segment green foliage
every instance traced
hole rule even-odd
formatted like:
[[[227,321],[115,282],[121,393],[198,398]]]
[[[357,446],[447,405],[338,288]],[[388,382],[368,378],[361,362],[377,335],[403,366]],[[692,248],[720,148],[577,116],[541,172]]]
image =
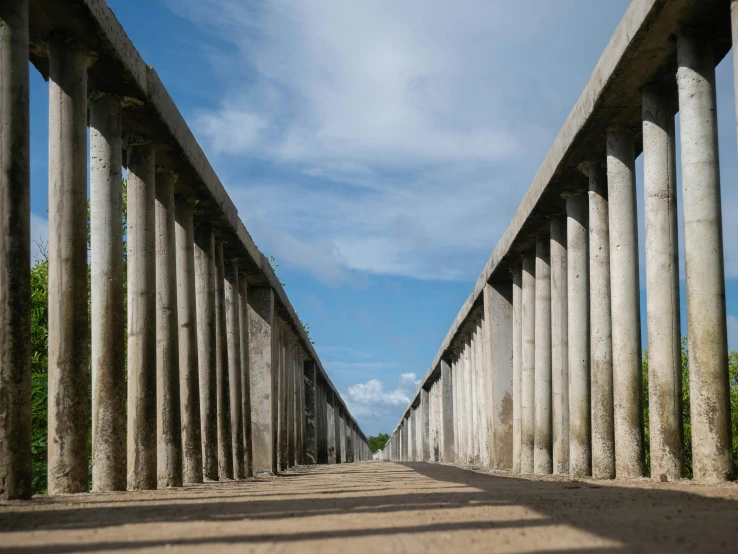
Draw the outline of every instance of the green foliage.
[[[386,444],[390,440],[390,435],[385,433],[380,433],[376,436],[372,436],[368,437],[368,441],[371,452],[375,453],[380,450],[383,450]]]
[[[32,488],[33,494],[40,494],[45,492],[47,488],[47,442],[48,426],[47,415],[48,393],[48,260],[45,255],[38,259],[31,269],[31,336],[32,368]]]
[[[683,336],[681,347],[682,408],[682,413],[684,448],[683,454],[684,468],[684,478],[692,479],[693,474],[690,399],[689,376],[689,355],[687,338]],[[731,415],[731,423],[733,440],[732,447],[734,470],[738,469],[735,465],[738,461],[738,351],[729,351],[729,376]],[[644,352],[642,365],[644,408],[645,438],[646,469],[647,475],[650,475],[649,435],[648,375],[648,353]]]

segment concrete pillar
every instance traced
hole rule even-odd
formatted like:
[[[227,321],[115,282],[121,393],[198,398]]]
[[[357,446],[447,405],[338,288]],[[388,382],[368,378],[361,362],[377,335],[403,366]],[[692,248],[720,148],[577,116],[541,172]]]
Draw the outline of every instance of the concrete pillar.
[[[486,284],[484,290],[484,310],[487,329],[488,352],[486,356],[490,365],[487,372],[490,385],[486,410],[489,414],[490,465],[492,469],[512,470],[513,462],[513,299],[513,288],[511,283],[496,283]]]
[[[536,278],[535,274],[536,260],[534,252],[529,252],[523,257],[522,280],[522,357],[521,402],[521,473],[530,474],[534,472],[535,398],[535,296]]]
[[[225,299],[225,273],[222,241],[215,241],[215,299],[216,359],[217,417],[218,439],[218,475],[220,480],[233,479],[233,447],[231,431],[230,396]]]
[[[420,409],[421,407],[421,430],[420,428],[422,446],[421,455],[421,460],[426,462],[430,460],[431,453],[430,442],[430,401],[429,392],[421,387],[420,395],[421,401]]]
[[[480,428],[478,398],[481,385],[478,373],[477,353],[478,333],[478,325],[476,320],[476,316],[472,316],[475,320],[473,324],[473,328],[470,334],[468,346],[468,362],[470,389],[471,393],[470,400],[471,411],[470,418],[470,441],[471,439],[469,454],[470,463],[478,465],[480,461]]]
[[[535,403],[534,416],[535,426],[534,449],[534,471],[538,474],[550,474],[552,470],[552,415],[551,404],[552,400],[551,347],[551,280],[550,257],[550,236],[542,234],[536,240],[535,296]]]
[[[343,407],[340,407],[337,412],[338,416],[337,425],[337,435],[338,439],[337,452],[340,452],[338,463],[347,463],[346,440],[346,426],[345,421],[346,415]]]
[[[192,204],[183,197],[175,198],[175,233],[176,251],[178,336],[181,420],[182,424],[183,483],[203,483],[202,447],[202,440],[200,416],[200,394],[198,378],[197,339],[197,320],[195,284],[194,243],[193,209]]]
[[[92,490],[96,492],[126,490],[126,416],[125,335],[126,316],[124,298],[123,236],[122,221],[122,175],[121,102],[116,96],[103,95],[90,102],[90,235],[91,315],[92,419]]]
[[[0,409],[0,500],[22,499],[31,497],[31,363],[30,340],[30,183],[29,71],[29,51],[28,0],[8,0],[0,5],[0,97],[3,101],[0,105],[0,219],[3,223],[0,229],[0,395],[3,399]]]
[[[479,322],[477,356],[481,386],[478,404],[479,409],[480,435],[480,462],[482,467],[489,468],[491,464],[491,439],[493,394],[492,385],[491,349],[489,329],[490,325],[489,320],[486,318],[484,308],[482,308]]]
[[[156,388],[156,312],[155,253],[155,154],[153,145],[128,147],[128,223],[127,236],[128,257],[128,393],[127,486],[129,490],[142,490],[155,489],[157,485]]]
[[[644,476],[643,439],[642,374],[639,267],[636,206],[635,155],[633,139],[627,130],[615,129],[607,132],[607,169],[609,212],[613,366],[613,384],[615,416],[615,440],[616,476],[621,479],[635,478]]]
[[[276,335],[278,331],[275,316],[275,302],[273,290],[269,287],[255,287],[249,289],[248,298],[250,388],[251,412],[253,473],[271,472],[276,475],[277,467],[276,447],[277,443],[277,408],[276,404],[277,378]]]
[[[512,295],[513,301],[512,324],[512,370],[513,410],[512,451],[512,469],[514,473],[521,473],[522,432],[522,324],[523,320],[522,313],[522,265],[518,264],[512,271]]]
[[[243,389],[241,380],[243,373],[241,366],[241,355],[240,351],[241,343],[240,316],[241,311],[239,289],[239,270],[237,261],[232,261],[229,278],[224,279],[226,307],[227,347],[228,358],[230,405],[230,425],[232,446],[233,468],[233,477],[240,480],[246,478],[246,473],[244,449],[244,425],[242,393]]]
[[[197,333],[197,346],[201,423],[203,475],[206,480],[218,480],[218,461],[217,418],[215,323],[214,297],[215,293],[215,246],[213,232],[209,224],[202,224],[196,230],[194,255],[196,295]]]
[[[295,465],[296,455],[296,439],[297,435],[296,414],[297,405],[296,402],[296,373],[295,369],[296,363],[296,342],[293,337],[290,342],[290,348],[288,360],[288,372],[287,376],[288,392],[288,464],[290,467]]]
[[[465,438],[464,461],[464,465],[474,464],[474,425],[475,421],[474,414],[474,405],[473,398],[474,390],[473,361],[471,352],[472,348],[472,335],[470,334],[465,337],[463,355],[464,379],[464,401],[462,405],[465,409],[464,426],[464,440]]]
[[[590,379],[589,271],[588,200],[587,194],[568,195],[566,199],[567,221],[567,289],[569,396],[569,475],[575,478],[591,475],[591,444]]]
[[[455,443],[454,426],[453,398],[454,392],[453,378],[451,366],[444,360],[440,360],[441,377],[440,384],[441,388],[440,393],[440,413],[441,427],[440,431],[441,435],[441,450],[440,461],[447,463],[452,463],[455,459],[455,452],[454,447]]]
[[[700,480],[729,480],[732,476],[731,434],[728,370],[725,295],[715,79],[715,58],[708,39],[683,31],[677,38],[678,67],[677,78],[679,101],[685,261],[686,275],[687,321],[690,375],[690,403],[694,478]]]
[[[552,384],[552,435],[553,473],[559,475],[569,475],[569,432],[568,365],[567,264],[567,225],[565,216],[554,216],[551,220],[550,228],[551,296],[551,358]]]
[[[155,192],[155,263],[156,285],[156,402],[157,446],[157,478],[158,488],[179,487],[183,485],[182,464],[182,448],[180,402],[179,358],[177,308],[175,230],[174,177],[168,172],[161,172],[156,175]]]
[[[280,318],[279,323],[279,330],[277,350],[278,355],[277,398],[277,456],[278,470],[283,471],[287,469],[287,396],[286,376],[287,372],[286,367],[286,331],[283,323]]]
[[[317,423],[316,428],[317,433],[318,455],[317,462],[321,464],[328,463],[327,456],[327,405],[326,407],[327,399],[326,392],[323,383],[318,377],[318,372],[316,368],[316,419]]]
[[[589,167],[589,229],[590,251],[589,257],[590,273],[590,321],[591,393],[592,477],[599,479],[615,479],[615,447],[612,345],[612,328],[610,282],[610,257],[608,191],[606,174],[600,163],[591,163]]]
[[[305,395],[306,441],[306,464],[318,464],[318,426],[316,394],[316,364],[311,361],[306,361],[304,369],[306,377]]]
[[[245,478],[253,477],[253,451],[251,404],[250,340],[248,294],[248,285],[246,275],[241,273],[238,280],[239,298],[240,363],[241,375],[241,391],[244,461],[244,468]]]
[[[86,48],[75,41],[60,39],[52,40],[49,64],[49,199],[48,312],[48,491],[50,495],[86,491],[88,484],[88,438],[90,414],[88,395],[89,379],[87,265],[87,211],[86,192],[87,170],[87,55]]]
[[[327,392],[327,410],[326,414],[327,418],[327,463],[332,464],[337,463],[337,453],[336,446],[337,442],[336,433],[337,408],[335,404],[335,394],[329,390]]]
[[[348,463],[354,463],[354,454],[352,424],[347,418],[346,429],[346,454]]]
[[[451,375],[453,382],[451,389],[452,395],[452,418],[454,445],[453,450],[455,457],[444,460],[448,463],[460,463],[461,457],[461,438],[460,425],[461,413],[460,398],[462,383],[460,377],[461,371],[458,356],[454,356],[452,360],[452,366]]]
[[[659,88],[651,86],[643,89],[643,144],[646,265],[648,340],[649,432],[651,475],[656,480],[663,473],[671,480],[683,477],[681,340],[676,185],[676,168],[674,111],[664,94]]]

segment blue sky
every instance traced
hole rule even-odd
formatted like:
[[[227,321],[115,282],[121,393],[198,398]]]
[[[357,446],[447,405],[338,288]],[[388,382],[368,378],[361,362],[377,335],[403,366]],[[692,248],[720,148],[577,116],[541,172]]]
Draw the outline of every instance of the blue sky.
[[[340,0],[107,0],[146,62],[154,66],[214,166],[261,251],[276,256],[291,301],[303,320],[309,322],[318,353],[366,434],[391,431],[506,226],[628,5],[628,0],[593,2],[589,0],[464,0],[457,2],[426,0],[347,2]],[[738,349],[738,229],[737,165],[732,65],[728,56],[718,68],[718,97],[730,346]],[[32,70],[32,237],[46,238],[48,85]],[[641,232],[641,272],[643,277],[643,214],[639,212]]]

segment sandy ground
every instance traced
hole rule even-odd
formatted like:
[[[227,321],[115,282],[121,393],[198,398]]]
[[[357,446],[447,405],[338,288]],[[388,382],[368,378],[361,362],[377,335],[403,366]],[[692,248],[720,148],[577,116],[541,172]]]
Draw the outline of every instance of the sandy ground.
[[[241,482],[213,483],[167,491],[66,496],[0,505],[0,553],[129,552],[339,552],[350,554],[369,552],[563,552],[575,550],[589,552],[738,552],[738,484],[712,486],[682,483],[568,481],[552,479],[522,479],[435,464],[370,462],[344,465],[301,467],[283,475]]]

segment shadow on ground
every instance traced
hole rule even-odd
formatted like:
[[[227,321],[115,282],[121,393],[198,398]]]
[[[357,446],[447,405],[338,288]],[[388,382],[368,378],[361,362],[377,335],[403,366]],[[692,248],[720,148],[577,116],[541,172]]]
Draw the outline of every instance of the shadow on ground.
[[[482,473],[438,464],[410,463],[370,463],[341,465],[338,471],[324,467],[301,468],[288,475],[266,480],[208,484],[176,491],[78,496],[35,499],[29,502],[0,506],[0,554],[13,552],[18,554],[90,552],[220,544],[292,543],[310,541],[412,534],[514,529],[523,533],[546,526],[572,528],[619,543],[619,547],[589,548],[591,552],[620,551],[738,551],[738,485],[705,486],[688,484],[621,484],[523,479]],[[169,524],[199,522],[283,522],[297,518],[307,521],[300,531],[285,530],[198,536],[112,540],[68,541],[65,533],[44,544],[17,543],[9,547],[3,536],[18,539],[28,532],[80,532],[143,524]],[[449,517],[459,510],[497,508],[497,513],[530,513],[532,517],[514,517],[510,519]],[[313,528],[314,518],[341,517],[346,515],[361,516],[365,526]],[[383,527],[371,524],[382,516],[392,523]],[[411,514],[413,523],[404,523]]]

